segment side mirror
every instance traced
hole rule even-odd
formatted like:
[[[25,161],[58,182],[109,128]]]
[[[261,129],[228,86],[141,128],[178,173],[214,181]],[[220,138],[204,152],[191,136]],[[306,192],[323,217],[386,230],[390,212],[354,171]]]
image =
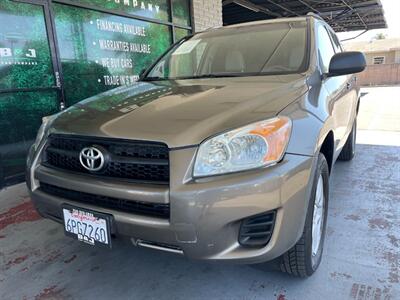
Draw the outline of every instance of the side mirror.
[[[352,52],[344,52],[335,54],[330,61],[329,72],[326,77],[332,77],[336,76],[352,74],[362,72],[366,67],[366,60],[364,54],[361,52]]]

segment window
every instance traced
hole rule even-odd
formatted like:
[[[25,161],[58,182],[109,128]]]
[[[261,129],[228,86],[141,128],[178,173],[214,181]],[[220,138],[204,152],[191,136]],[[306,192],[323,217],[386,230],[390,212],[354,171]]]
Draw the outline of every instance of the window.
[[[10,2],[12,1],[0,1],[0,90],[7,89],[45,88],[50,87],[55,85],[55,80],[50,47],[48,41],[44,12],[42,7],[38,5]],[[0,111],[3,106],[0,103]],[[7,127],[0,126],[6,129]]]
[[[328,33],[326,29],[323,25],[318,25],[317,33],[318,37],[318,48],[319,58],[321,70],[324,73],[328,73],[330,61],[332,57],[335,53],[331,40]]]
[[[245,76],[298,73],[307,70],[307,22],[282,22],[270,24],[238,27],[206,32],[198,34],[173,49],[149,72],[148,79],[176,79],[206,77]]]
[[[132,85],[136,81],[141,70],[149,66],[154,60],[168,49],[172,40],[170,27],[166,25],[146,22],[132,18],[128,18],[110,14],[57,3],[53,5],[58,42],[63,73],[66,101],[67,105],[71,105],[81,100],[121,85]]]
[[[330,31],[329,31],[331,38],[332,39],[335,52],[335,53],[339,53],[344,51],[343,50],[339,40],[337,36],[334,32]]]
[[[374,57],[373,60],[373,64],[375,65],[384,64],[385,62],[385,56],[376,56],[378,57]]]

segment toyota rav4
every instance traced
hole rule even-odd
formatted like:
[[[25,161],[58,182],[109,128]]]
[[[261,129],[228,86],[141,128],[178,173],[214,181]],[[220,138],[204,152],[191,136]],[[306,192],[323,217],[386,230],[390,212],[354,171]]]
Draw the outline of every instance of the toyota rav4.
[[[359,95],[354,74],[365,69],[365,56],[358,52],[344,52],[334,31],[316,15],[235,25],[206,31],[187,37],[175,44],[148,69],[140,75],[140,79],[135,85],[116,88],[78,103],[56,115],[45,118],[28,158],[27,183],[35,206],[41,215],[63,224],[66,234],[88,244],[110,247],[114,238],[127,238],[136,246],[173,252],[194,259],[248,263],[260,263],[276,259],[283,271],[302,277],[310,276],[320,264],[325,235],[329,193],[329,176],[336,160],[351,160],[354,156]]]

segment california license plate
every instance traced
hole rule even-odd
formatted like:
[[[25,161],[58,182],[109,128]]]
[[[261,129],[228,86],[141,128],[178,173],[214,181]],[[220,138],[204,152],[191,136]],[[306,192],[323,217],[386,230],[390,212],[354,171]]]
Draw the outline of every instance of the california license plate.
[[[111,247],[111,239],[110,230],[111,216],[83,209],[70,206],[63,206],[64,228],[65,234],[74,238],[80,241],[94,246],[95,245]]]

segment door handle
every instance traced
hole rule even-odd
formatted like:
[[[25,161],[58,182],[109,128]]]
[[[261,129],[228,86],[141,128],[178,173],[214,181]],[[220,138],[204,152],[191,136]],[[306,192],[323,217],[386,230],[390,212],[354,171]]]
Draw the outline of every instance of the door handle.
[[[346,87],[348,91],[351,87],[353,85],[349,82],[347,82]]]

